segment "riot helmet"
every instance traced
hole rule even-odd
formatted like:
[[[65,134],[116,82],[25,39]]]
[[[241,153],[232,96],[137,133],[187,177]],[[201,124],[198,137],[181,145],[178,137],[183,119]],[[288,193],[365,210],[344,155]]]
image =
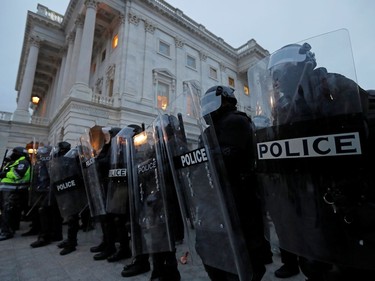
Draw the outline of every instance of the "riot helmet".
[[[170,138],[176,133],[180,131],[177,130],[181,127],[180,126],[178,119],[174,115],[164,114],[163,114],[156,119],[154,124],[152,125],[155,127],[157,127],[161,126],[162,127],[165,134],[166,134],[165,137]]]
[[[309,50],[311,50],[311,45],[307,43],[302,44],[304,45],[294,44],[290,44],[285,46],[271,54],[270,59],[268,65],[269,70],[274,67],[280,64],[291,63],[312,63],[314,69],[316,65],[315,54]]]
[[[79,157],[78,149],[78,145],[77,147],[72,148],[63,155],[65,157],[70,158],[74,158]]]
[[[28,153],[26,149],[26,148],[19,146],[18,147],[14,147],[11,151],[11,153],[5,158],[8,158],[12,161],[14,161],[18,159],[23,156],[28,157]]]
[[[119,138],[122,143],[126,138],[131,138],[136,135],[142,132],[142,128],[138,125],[134,124],[130,124],[122,129],[116,134]]]
[[[38,147],[36,155],[38,160],[47,160],[50,155],[52,150],[52,146],[40,146],[42,147]]]
[[[293,103],[292,101],[301,98],[305,98],[302,90],[311,73],[316,66],[315,54],[310,51],[311,47],[307,42],[301,45],[297,44],[290,44],[283,47],[272,54],[269,59],[268,68],[271,78],[274,92],[275,112],[277,112],[278,123],[286,123],[291,117],[290,109]],[[303,111],[304,109],[300,108],[295,110]],[[306,103],[300,103],[304,105]]]
[[[270,72],[271,77],[274,82],[284,83],[293,79],[299,79],[302,75],[304,71],[308,70],[312,70],[316,67],[316,63],[315,54],[310,51],[311,47],[307,42],[302,45],[296,44],[290,44],[285,46],[271,54],[268,65],[268,69]]]
[[[109,134],[111,138],[115,137],[121,130],[121,128],[117,127],[113,127],[109,130]]]
[[[58,147],[57,150],[56,154],[58,158],[59,157],[65,155],[71,148],[71,144],[65,141],[61,141],[63,142],[59,142],[57,146]]]
[[[219,86],[214,86],[208,89],[204,95],[201,99],[201,106],[202,116],[206,116],[209,114],[211,114],[221,108],[224,100],[228,101],[229,103],[234,105],[234,107],[237,103],[237,100],[234,94],[234,89],[231,88],[226,86],[218,85]]]

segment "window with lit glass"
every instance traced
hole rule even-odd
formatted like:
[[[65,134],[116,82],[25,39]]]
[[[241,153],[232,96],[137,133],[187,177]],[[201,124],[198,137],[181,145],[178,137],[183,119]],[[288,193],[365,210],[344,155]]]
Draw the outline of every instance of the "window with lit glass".
[[[244,85],[244,91],[245,95],[249,95],[250,93],[249,87],[246,85]]]
[[[235,88],[235,82],[233,78],[229,77],[228,78],[228,85],[233,88]]]
[[[119,38],[117,33],[113,38],[112,41],[112,48],[114,49],[118,46],[118,42]]]
[[[159,41],[159,53],[161,54],[169,57],[170,55],[170,45],[162,41]]]
[[[168,84],[158,81],[157,90],[157,107],[164,110],[167,108],[169,100],[169,92],[170,88]]]

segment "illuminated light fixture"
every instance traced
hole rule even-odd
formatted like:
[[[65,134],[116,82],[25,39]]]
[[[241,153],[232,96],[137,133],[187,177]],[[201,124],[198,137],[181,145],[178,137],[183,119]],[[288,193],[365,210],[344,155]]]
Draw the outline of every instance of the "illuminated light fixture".
[[[27,150],[29,154],[36,154],[36,149],[30,148]]]
[[[113,38],[112,43],[112,48],[115,49],[117,47],[119,38],[117,33]]]
[[[36,105],[39,103],[40,99],[38,96],[32,96],[32,103]]]

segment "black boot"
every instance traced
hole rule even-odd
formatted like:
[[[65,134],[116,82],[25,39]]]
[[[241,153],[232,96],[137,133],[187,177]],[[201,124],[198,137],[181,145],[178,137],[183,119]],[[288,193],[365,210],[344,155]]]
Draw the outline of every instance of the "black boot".
[[[138,275],[150,271],[150,264],[148,260],[148,255],[142,255],[139,257],[134,258],[131,264],[125,265],[124,269],[122,270],[121,275],[124,277],[129,277]]]
[[[62,249],[68,246],[69,242],[68,240],[63,240],[63,241],[57,244],[57,247]]]
[[[94,253],[98,253],[104,251],[106,248],[106,244],[103,240],[99,245],[91,247],[90,250],[90,252]]]
[[[0,241],[3,241],[8,239],[13,238],[14,235],[10,232],[4,233],[6,232],[2,232],[1,234],[0,232]]]
[[[115,253],[116,253],[116,248],[114,247],[108,247],[103,251],[98,253],[93,256],[94,260],[102,260],[106,259],[111,256]]]
[[[47,245],[50,244],[50,240],[42,237],[39,237],[38,240],[30,244],[31,247],[34,248],[42,247]]]
[[[65,247],[65,249],[64,247],[62,251],[60,251],[60,255],[66,255],[76,250],[76,247],[72,245],[69,245]]]
[[[107,259],[108,262],[115,262],[123,259],[127,259],[131,257],[132,255],[131,251],[128,247],[127,249],[120,248],[120,249],[110,256]]]

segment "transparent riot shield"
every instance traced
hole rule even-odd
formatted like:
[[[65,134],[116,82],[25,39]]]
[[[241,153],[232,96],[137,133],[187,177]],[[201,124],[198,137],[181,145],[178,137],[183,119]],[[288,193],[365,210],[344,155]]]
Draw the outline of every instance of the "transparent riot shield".
[[[50,179],[48,169],[48,163],[51,158],[52,146],[46,145],[40,141],[38,146],[35,150],[35,159],[32,163],[32,167],[31,172],[32,174],[30,183],[29,194],[29,204],[30,208],[28,214],[40,205],[39,204],[50,194]]]
[[[73,148],[63,156],[58,157],[55,153],[52,152],[52,157],[49,162],[49,172],[51,187],[51,189],[55,196],[62,217],[66,218],[70,216],[81,212],[87,205],[87,198],[81,170],[77,148]]]
[[[367,124],[367,96],[357,85],[349,37],[346,30],[341,30],[305,40],[291,48],[283,48],[260,61],[248,70],[248,80],[251,94],[247,99],[243,97],[239,105],[248,111],[257,126],[256,136],[257,142],[257,164],[259,179],[262,187],[266,218],[268,223],[271,242],[277,242],[281,248],[313,260],[353,267],[371,269],[375,261],[374,251],[375,233],[375,213],[374,178],[369,169],[368,163],[370,146]]]
[[[111,151],[109,177],[106,206],[106,210],[108,213],[119,214],[129,214],[129,177],[131,180],[131,165],[128,164],[130,160],[129,141],[131,144],[134,133],[133,128],[125,127],[111,140]]]
[[[166,195],[167,182],[165,180],[168,174],[168,162],[161,153],[161,143],[152,123],[146,130],[134,136],[133,141],[128,143],[130,147],[132,171],[132,179],[130,182],[130,212],[131,230],[133,254],[156,253],[169,251],[173,251],[174,247],[171,235],[171,229],[169,224]]]
[[[88,132],[80,137],[78,146],[77,146],[80,159],[80,165],[82,170],[82,174],[86,190],[87,198],[91,216],[95,217],[106,214],[104,200],[103,191],[101,187],[98,175],[97,166],[95,160],[93,149],[90,141],[90,137]]]
[[[246,245],[233,199],[232,189],[227,179],[227,175],[216,136],[215,132],[202,117],[200,108],[201,88],[195,81],[184,83],[184,92],[171,102],[165,111],[160,111],[160,118],[162,122],[161,129],[168,157],[172,167],[172,173],[181,210],[185,223],[186,237],[190,245],[195,244],[196,251],[204,264],[238,275],[241,280],[252,280],[252,269]],[[191,246],[190,252],[195,253]]]

